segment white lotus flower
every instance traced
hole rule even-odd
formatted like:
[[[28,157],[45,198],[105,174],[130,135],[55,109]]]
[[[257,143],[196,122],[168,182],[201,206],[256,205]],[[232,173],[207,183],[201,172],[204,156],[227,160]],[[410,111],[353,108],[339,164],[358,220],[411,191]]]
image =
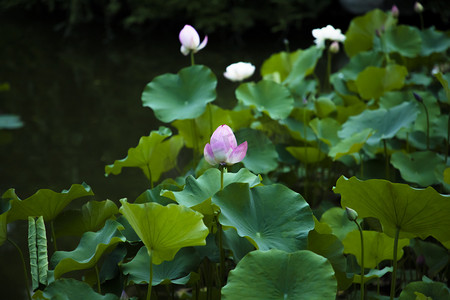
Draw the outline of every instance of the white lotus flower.
[[[231,81],[235,82],[242,81],[252,76],[255,70],[255,66],[250,63],[242,62],[237,62],[239,63],[234,63],[230,65],[226,68],[226,72],[224,72],[224,77],[225,77]]]
[[[182,45],[180,51],[181,49],[182,54],[186,56],[187,55],[191,52],[195,53],[204,48],[206,45],[208,41],[208,37],[206,35],[204,39],[201,44],[199,35],[195,29],[191,26],[189,25],[185,25],[183,29],[180,31],[179,35],[179,39]]]
[[[325,40],[328,40],[340,42],[344,42],[346,38],[344,34],[342,34],[340,29],[335,29],[333,26],[329,25],[320,29],[316,29],[312,30],[312,35],[313,35],[315,39],[314,43],[318,46],[317,47],[321,48],[325,47]]]

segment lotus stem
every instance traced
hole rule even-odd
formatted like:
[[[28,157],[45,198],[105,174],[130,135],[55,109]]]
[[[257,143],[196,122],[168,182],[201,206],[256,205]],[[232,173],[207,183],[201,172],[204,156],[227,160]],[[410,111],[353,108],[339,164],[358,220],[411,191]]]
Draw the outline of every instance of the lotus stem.
[[[191,66],[194,66],[195,64],[194,56],[194,52],[192,50],[190,53]]]
[[[150,258],[150,267],[149,272],[150,270],[150,275],[147,294],[146,300],[150,300],[151,299],[152,289],[153,271],[153,265],[152,260],[153,254],[151,250],[149,254]]]
[[[100,295],[102,293],[101,290],[100,276],[99,275],[98,265],[96,263],[95,268],[95,269],[97,280],[97,290]]]
[[[364,300],[365,287],[364,280],[365,269],[364,266],[364,248],[363,235],[363,231],[361,227],[358,223],[357,220],[354,220],[354,221],[357,226],[360,233],[361,245],[361,279],[360,288],[361,300]]]
[[[220,265],[219,276],[219,280],[220,288],[223,284],[223,281],[225,277],[225,256],[223,246],[223,235],[222,228],[217,215],[216,219],[218,234],[219,245],[220,255]],[[223,185],[224,187],[223,180],[225,166],[224,165],[220,165],[219,167],[221,172],[221,186],[220,190],[223,190]]]
[[[224,168],[226,168],[222,165],[219,166],[219,167],[221,174],[221,179],[220,190],[223,190],[224,185],[223,184]]]
[[[391,284],[390,295],[390,300],[393,300],[395,296],[396,279],[397,265],[397,256],[398,244],[400,229],[401,228],[397,227],[395,235],[394,243],[393,256],[393,268]]]
[[[427,136],[426,140],[427,146],[427,150],[429,150],[430,149],[429,144],[429,135],[430,137],[429,128],[430,130],[429,121],[429,114],[426,106],[424,102],[422,100],[421,102],[424,108],[426,114],[427,128]]]
[[[32,299],[29,288],[30,284],[29,283],[29,279],[27,273],[28,272],[23,254],[23,253],[18,245],[13,241],[8,238],[7,237],[7,241],[11,243],[16,249],[18,252],[21,259],[23,268],[26,286],[27,295],[29,300],[31,300]]]
[[[387,146],[386,139],[383,139],[384,154],[385,158],[385,174],[386,180],[389,180],[389,174],[390,176],[389,167],[389,159],[387,150]]]
[[[58,251],[57,243],[56,240],[56,236],[54,226],[54,222],[52,221],[54,220],[50,221],[50,225],[52,234],[53,245],[55,253],[57,251]]]
[[[421,28],[422,32],[424,29],[424,21],[423,14],[421,13],[419,13]]]

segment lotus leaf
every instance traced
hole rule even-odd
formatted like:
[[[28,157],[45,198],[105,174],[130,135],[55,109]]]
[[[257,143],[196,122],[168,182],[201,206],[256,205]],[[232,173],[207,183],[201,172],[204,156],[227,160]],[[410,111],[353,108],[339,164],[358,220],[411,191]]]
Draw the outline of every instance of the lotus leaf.
[[[391,157],[391,164],[400,171],[402,178],[406,181],[419,184],[419,185],[424,187],[435,184],[439,182],[435,175],[435,169],[441,164],[443,164],[443,159],[437,153],[430,151],[416,151],[418,152],[411,153],[395,152]]]
[[[102,295],[95,292],[87,283],[70,278],[64,278],[55,281],[48,285],[45,289],[42,295],[47,299],[70,300],[87,300],[85,299],[94,300],[118,300],[119,298],[113,294]]]

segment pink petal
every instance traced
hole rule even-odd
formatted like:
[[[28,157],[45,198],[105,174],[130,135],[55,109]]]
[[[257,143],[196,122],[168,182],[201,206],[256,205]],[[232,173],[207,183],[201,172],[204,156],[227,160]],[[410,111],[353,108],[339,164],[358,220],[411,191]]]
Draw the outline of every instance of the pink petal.
[[[197,32],[193,27],[189,25],[185,25],[183,29],[180,31],[179,35],[179,39],[182,45],[186,47],[187,49],[194,50],[198,47],[200,42],[200,38]]]
[[[227,125],[220,125],[214,132],[211,137],[211,142],[216,141],[223,141],[227,147],[231,148],[231,150],[237,147],[237,142],[234,134],[230,127]],[[214,145],[213,148],[214,150]]]
[[[201,44],[197,47],[196,51],[198,51],[204,48],[207,44],[208,40],[208,36],[205,36],[205,37]]]
[[[227,144],[222,141],[224,140],[215,140],[211,139],[211,144],[210,142],[212,153],[213,151],[214,158],[217,163],[226,162],[228,156],[232,153],[233,149]]]
[[[182,45],[180,50],[183,55],[187,56],[190,52],[189,48],[188,50],[184,45]]]
[[[226,162],[228,163],[226,164],[233,164],[237,163],[241,161],[245,158],[248,146],[247,141],[246,141],[242,143],[237,147],[235,148],[229,156]]]
[[[207,143],[204,148],[204,157],[207,162],[212,165],[216,165],[218,163],[215,160],[214,155],[212,151],[211,146],[209,143]]]

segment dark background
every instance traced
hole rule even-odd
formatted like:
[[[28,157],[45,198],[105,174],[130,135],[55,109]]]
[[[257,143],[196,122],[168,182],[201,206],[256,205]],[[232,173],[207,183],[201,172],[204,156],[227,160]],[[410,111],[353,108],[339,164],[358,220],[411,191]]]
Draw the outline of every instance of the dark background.
[[[8,83],[8,91],[0,91],[0,114],[14,114],[20,116],[24,126],[14,130],[0,130],[0,194],[13,187],[21,200],[29,197],[39,189],[48,188],[59,192],[75,183],[85,182],[91,186],[98,201],[109,199],[117,202],[125,196],[132,201],[148,187],[148,182],[139,169],[125,168],[119,176],[104,177],[104,166],[126,156],[128,148],[136,146],[140,138],[161,125],[149,108],[143,108],[140,100],[143,87],[155,77],[168,72],[173,73],[190,64],[189,58],[181,55],[178,33],[185,24],[191,24],[198,30],[202,40],[206,33],[209,37],[209,44],[196,55],[196,63],[209,66],[218,78],[218,99],[214,102],[228,108],[234,101],[235,83],[228,82],[222,75],[227,65],[239,61],[248,61],[257,66],[257,73],[252,79],[257,81],[260,64],[273,53],[285,50],[284,39],[289,40],[291,50],[308,47],[314,43],[310,30],[331,24],[345,33],[352,18],[374,7],[389,10],[394,1],[271,0],[266,1],[246,0],[151,0],[144,1],[132,0],[49,0],[45,1],[1,0],[0,5],[0,84]],[[23,272],[18,254],[8,242],[0,246],[0,288],[3,299],[25,299]],[[433,25],[442,30],[447,30],[450,14],[449,1],[423,1],[425,27]],[[400,11],[399,23],[419,25],[419,18],[412,8],[415,1],[395,1]],[[26,222],[19,221],[9,225],[10,238],[21,246],[26,258]],[[342,65],[346,61],[343,53],[335,63]],[[374,6],[366,7],[373,2]]]

